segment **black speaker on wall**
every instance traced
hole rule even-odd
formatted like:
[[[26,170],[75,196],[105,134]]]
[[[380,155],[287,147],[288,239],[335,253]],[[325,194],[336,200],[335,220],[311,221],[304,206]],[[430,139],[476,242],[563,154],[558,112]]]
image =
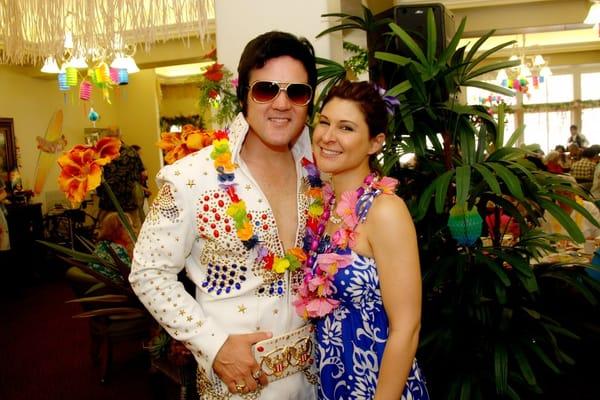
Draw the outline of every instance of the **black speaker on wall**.
[[[436,55],[440,55],[450,41],[455,32],[454,16],[442,3],[432,3],[430,4],[413,4],[399,5],[375,15],[376,20],[388,19],[388,23],[381,25],[379,30],[368,33],[367,42],[369,55],[370,79],[385,88],[389,88],[402,81],[402,77],[398,74],[397,68],[391,63],[374,60],[375,51],[382,51],[391,52],[406,57],[415,57],[404,43],[394,36],[389,35],[389,22],[394,22],[408,33],[424,52],[426,51],[427,23],[427,10],[432,10],[436,24],[437,42]]]

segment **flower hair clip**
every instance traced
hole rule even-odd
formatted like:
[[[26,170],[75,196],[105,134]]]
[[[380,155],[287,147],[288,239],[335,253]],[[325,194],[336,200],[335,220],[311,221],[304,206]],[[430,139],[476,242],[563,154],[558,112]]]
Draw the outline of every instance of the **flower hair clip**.
[[[381,97],[384,102],[385,103],[388,114],[393,115],[394,115],[394,112],[395,108],[400,106],[400,102],[396,97],[392,96],[386,95],[386,90],[375,83],[371,83],[373,84],[373,86]]]

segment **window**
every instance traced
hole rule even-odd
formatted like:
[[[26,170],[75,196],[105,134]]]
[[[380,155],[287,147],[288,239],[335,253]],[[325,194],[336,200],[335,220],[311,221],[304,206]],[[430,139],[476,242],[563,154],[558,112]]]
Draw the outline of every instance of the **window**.
[[[563,75],[553,75],[545,78],[543,83],[541,83],[537,89],[530,88],[528,95],[523,95],[523,104],[534,104],[557,103],[573,101],[574,99],[573,82],[573,74],[565,74]]]
[[[600,144],[600,130],[598,127],[600,120],[600,108],[588,108],[582,110],[581,117],[581,127],[580,132],[584,134],[589,141],[590,145],[595,144]]]
[[[528,93],[520,93],[513,97],[505,97],[476,88],[467,87],[466,92],[468,104],[481,104],[487,107],[497,104],[498,99],[502,99],[516,111],[523,105],[524,112],[523,119],[524,127],[523,144],[539,144],[542,149],[546,153],[554,149],[557,144],[565,145],[569,134],[569,128],[571,124],[579,125],[581,131],[587,138],[590,144],[600,144],[600,89],[600,74],[598,65],[593,70],[588,67],[566,66],[553,68],[554,75],[546,77],[534,87],[533,81],[530,81]],[[515,114],[506,114],[505,141],[509,138],[516,125]],[[576,100],[580,99],[584,102],[582,108]],[[495,81],[486,81],[495,85]]]
[[[514,106],[516,103],[516,96],[505,96],[482,89],[474,87],[466,87],[467,103],[471,105],[480,105],[489,106],[498,104],[501,101],[508,105]],[[492,80],[484,81],[484,82],[496,85],[498,85],[497,81]]]
[[[600,72],[593,73],[581,73],[581,100],[600,100],[600,91],[597,89],[600,88]]]
[[[495,106],[501,101],[510,106],[516,106],[516,96],[505,96],[475,87],[466,87],[467,103],[471,105],[483,105],[486,107]],[[504,143],[506,143],[516,129],[515,116],[511,113],[505,113]],[[497,81],[484,81],[493,84],[497,84]],[[494,115],[497,121],[497,114]]]
[[[547,153],[557,145],[565,145],[569,134],[569,127],[571,124],[570,111],[558,111],[554,112],[525,113],[524,117],[524,122],[525,126],[524,135],[524,144],[539,144],[544,152]]]

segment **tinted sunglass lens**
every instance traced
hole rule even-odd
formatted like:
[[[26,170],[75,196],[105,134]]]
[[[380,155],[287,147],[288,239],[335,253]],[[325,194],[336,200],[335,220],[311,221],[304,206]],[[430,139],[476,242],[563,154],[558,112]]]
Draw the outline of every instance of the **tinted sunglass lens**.
[[[303,105],[307,104],[310,100],[312,93],[310,86],[303,84],[290,84],[287,88],[287,94],[290,100],[295,103],[299,105]]]
[[[279,92],[279,86],[277,83],[262,81],[260,82],[256,82],[252,87],[252,96],[255,101],[262,102],[267,102],[271,100],[276,97]]]

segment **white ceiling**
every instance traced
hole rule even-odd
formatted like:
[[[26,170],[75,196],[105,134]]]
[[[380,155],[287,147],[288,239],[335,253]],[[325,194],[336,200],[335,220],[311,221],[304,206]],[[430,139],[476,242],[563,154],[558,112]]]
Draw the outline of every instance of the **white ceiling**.
[[[515,4],[537,3],[544,2],[550,2],[555,0],[440,0],[436,1],[426,0],[412,0],[408,1],[404,0],[395,0],[394,5],[413,4],[425,4],[435,2],[441,3],[451,10],[478,7],[484,7],[505,6]]]
[[[600,51],[600,32],[596,26],[582,24],[593,0],[437,0],[448,8],[455,16],[456,25],[462,17],[467,17],[467,26],[462,43],[474,42],[482,35],[492,29],[496,30],[494,36],[487,41],[482,48],[483,51],[506,41],[516,40],[519,47],[526,48],[527,52],[543,54]],[[432,0],[396,0],[394,4],[399,5],[432,3]],[[510,53],[512,49],[507,49],[503,53]]]

